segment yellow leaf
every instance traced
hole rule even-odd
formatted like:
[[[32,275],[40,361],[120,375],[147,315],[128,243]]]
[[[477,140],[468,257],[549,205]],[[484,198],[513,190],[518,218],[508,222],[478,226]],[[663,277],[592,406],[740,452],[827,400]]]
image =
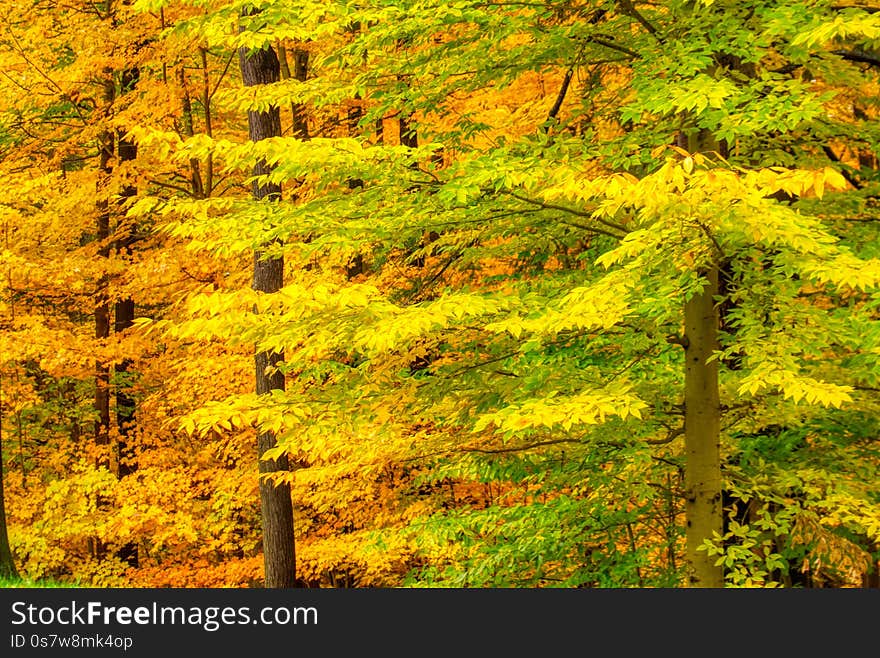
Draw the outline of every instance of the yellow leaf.
[[[848,183],[841,173],[830,167],[825,167],[823,171],[824,179],[825,183],[830,187],[837,190],[846,190]]]
[[[824,193],[824,187],[825,183],[824,172],[817,174],[814,179],[814,183],[813,187],[817,197],[822,200]]]

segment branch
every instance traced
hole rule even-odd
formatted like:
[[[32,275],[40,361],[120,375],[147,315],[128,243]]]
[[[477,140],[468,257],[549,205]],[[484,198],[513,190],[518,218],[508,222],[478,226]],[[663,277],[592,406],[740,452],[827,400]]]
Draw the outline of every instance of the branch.
[[[872,66],[880,68],[880,60],[877,56],[866,53],[862,51],[836,50],[832,52],[846,60],[861,63],[866,63]]]
[[[776,69],[770,69],[769,72],[772,73],[786,75],[792,73],[798,69],[804,66],[801,64],[796,64],[790,63]]]
[[[656,456],[652,456],[653,460],[661,462],[673,467],[680,471],[682,470],[682,464],[675,462],[665,458]]]
[[[849,172],[847,167],[842,167],[840,172],[844,179],[857,189],[863,189],[864,185]],[[829,159],[837,163],[841,163],[840,159],[828,145],[823,145],[822,150]]]
[[[554,440],[548,440],[526,445],[506,448],[490,449],[471,447],[462,447],[463,452],[475,452],[485,454],[499,454],[504,453],[519,452],[549,445],[573,443],[584,443],[578,439],[556,439]]]
[[[199,283],[206,284],[215,282],[215,278],[213,276],[209,278],[205,278],[197,276],[191,273],[183,266],[181,266],[180,269],[183,274],[188,278],[193,280]]]
[[[548,115],[548,120],[552,120],[556,119],[568,90],[573,76],[573,68],[570,67],[566,72],[560,89],[556,99]]]
[[[210,92],[208,96],[208,101],[212,100],[214,96],[217,92],[220,85],[222,81],[229,69],[235,53],[234,51],[227,60],[226,64],[222,72],[218,77],[216,82],[213,88]]]
[[[595,219],[607,227],[623,232],[624,234],[628,233],[626,227],[620,224],[606,220],[594,218],[592,213],[578,210],[564,206],[540,201],[519,195],[513,192],[502,190],[502,193],[506,194],[523,202],[538,206],[544,209],[561,211],[585,218]],[[589,230],[594,230],[590,227]]]
[[[833,217],[829,219],[831,219],[834,221],[857,222],[876,222],[880,221],[880,217]],[[803,292],[798,296],[806,296]]]
[[[148,183],[156,185],[165,188],[170,189],[181,192],[185,194],[190,197],[194,196],[191,190],[174,184],[160,181],[153,179],[148,179]]]
[[[67,92],[46,73],[29,58],[12,30],[12,26],[7,19],[6,24],[8,29],[8,33],[13,42],[18,53],[24,61],[53,87],[63,99],[70,102],[83,124],[87,126],[88,122],[81,112],[77,103],[73,102]]]
[[[704,233],[708,237],[719,256],[723,259],[727,256],[726,255],[721,246],[715,237],[711,232],[707,226],[701,222],[697,220],[696,223]]]
[[[667,436],[661,439],[648,439],[644,441],[647,445],[662,445],[670,443],[678,437],[684,433],[684,426],[678,428],[672,429],[668,432]]]
[[[880,8],[865,5],[853,4],[851,5],[833,5],[829,8],[835,11],[840,11],[852,9],[858,9],[870,14],[880,11]]]
[[[462,257],[463,252],[457,252],[459,253],[452,254],[442,266],[426,281],[420,281],[418,288],[410,298],[411,299],[416,299],[424,293],[430,291],[430,287],[434,284],[455,261]]]
[[[629,15],[641,24],[659,43],[663,44],[664,42],[663,38],[659,35],[657,30],[635,7],[631,0],[618,0],[618,3],[624,12]]]
[[[562,224],[583,230],[608,236],[620,241],[623,237],[621,236],[606,230],[572,221],[563,221]]]
[[[589,41],[604,47],[627,55],[633,59],[641,59],[641,55],[637,52],[623,46],[618,45],[602,38],[594,37],[590,37]]]

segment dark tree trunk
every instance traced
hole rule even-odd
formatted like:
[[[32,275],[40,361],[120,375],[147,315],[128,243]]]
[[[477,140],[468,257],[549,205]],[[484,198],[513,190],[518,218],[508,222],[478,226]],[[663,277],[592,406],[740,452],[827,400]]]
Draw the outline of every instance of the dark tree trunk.
[[[364,110],[360,103],[360,99],[357,95],[354,100],[356,102],[347,110],[347,129],[349,137],[357,137],[360,133],[359,124],[364,115]],[[347,182],[349,189],[363,188],[364,182],[361,178],[348,178]]]
[[[95,408],[96,416],[94,432],[95,444],[99,446],[109,445],[110,410],[109,367],[106,363],[97,361],[95,367]],[[108,338],[110,334],[110,308],[107,294],[108,278],[106,274],[99,278],[95,295],[96,303],[94,312],[95,338],[100,341]],[[99,199],[97,207],[96,240],[98,244],[98,256],[102,259],[107,259],[110,254],[110,209],[106,191],[98,191]],[[111,162],[115,145],[113,133],[106,131],[99,136],[99,170],[104,181],[108,180],[112,171]],[[110,71],[105,71],[105,78],[103,97],[108,113],[115,96],[115,88]]]
[[[187,86],[185,73],[185,69],[181,66],[178,72],[178,81],[181,92],[181,126],[183,134],[190,138],[194,136],[194,127],[192,103]],[[197,199],[205,198],[204,188],[199,159],[191,158],[189,162],[191,171],[190,176],[190,183],[192,191],[192,196]]]
[[[2,452],[2,409],[0,409],[0,578],[15,580],[19,578],[9,542],[7,530],[7,523],[5,509],[4,468],[4,462]]]
[[[96,361],[95,370],[95,397],[94,404],[96,415],[94,426],[95,445],[106,446],[109,442],[110,411],[109,368],[106,364],[100,361]],[[95,330],[95,338],[100,340],[109,338],[110,316],[109,306],[106,301],[105,294],[107,284],[106,277],[102,276],[98,283],[97,304],[94,312]]]
[[[417,134],[414,122],[412,120],[411,116],[401,113],[398,120],[399,126],[400,141],[401,145],[412,148],[418,147],[418,141]]]
[[[411,113],[402,108],[401,109],[398,117],[399,141],[401,145],[411,148],[417,148],[418,142],[416,124]],[[397,46],[402,56],[412,43],[410,38],[398,39]],[[397,80],[404,83],[408,77],[398,75]]]
[[[115,452],[118,459],[115,471],[120,478],[134,471],[135,467],[129,458],[130,449],[126,444],[126,438],[130,435],[134,418],[135,404],[127,380],[127,376],[131,363],[129,359],[124,359],[115,366],[118,381],[116,387],[116,404],[117,426],[120,439]],[[130,258],[136,238],[134,227],[127,225],[124,219],[126,203],[136,195],[137,191],[136,187],[130,183],[125,183],[120,190],[120,208],[114,244],[118,254]],[[116,301],[114,309],[114,332],[120,334],[132,326],[135,314],[135,303],[130,297]],[[117,138],[117,153],[119,163],[133,162],[137,157],[137,145],[124,137],[121,131]],[[139,78],[139,69],[125,69],[122,75],[121,93],[130,93],[134,88]]]
[[[205,134],[209,137],[213,137],[212,96],[210,85],[207,58],[207,50],[204,48],[200,48],[200,52],[202,67],[202,103],[204,114],[204,124]],[[205,198],[212,196],[214,188],[214,177],[213,156],[210,151],[206,156],[205,165],[204,188],[203,193]]]
[[[129,375],[131,364],[130,359],[123,359],[115,364],[116,384],[115,388],[117,429],[118,437],[111,456],[111,467],[118,480],[135,472],[137,468],[136,459],[131,443],[131,436],[135,413],[135,401],[131,394]],[[126,225],[124,219],[126,202],[137,194],[136,186],[130,183],[125,183],[120,190],[120,207],[116,230],[115,248],[118,254],[129,257],[136,239],[134,227]],[[114,332],[119,335],[132,326],[135,314],[135,303],[130,297],[116,301],[114,309]],[[134,161],[137,157],[137,146],[133,141],[126,139],[121,131],[117,137],[117,156],[120,164]],[[131,567],[137,567],[139,562],[137,544],[128,542],[119,549],[117,556]],[[139,68],[130,68],[123,71],[121,77],[121,92],[125,94],[133,91],[139,79],[140,73]]]
[[[293,104],[292,108],[293,118],[293,136],[304,140],[309,138],[308,124],[304,104]],[[307,50],[298,48],[293,51],[294,59],[294,69],[293,74],[295,79],[302,82],[306,81],[308,76],[309,54]]]
[[[19,577],[16,569],[14,560],[8,538],[5,508],[5,500],[3,478],[4,471],[2,455],[0,455],[0,578],[15,580]]]
[[[289,485],[275,483],[264,477],[275,472],[289,470],[288,459],[283,456],[275,460],[264,460],[262,455],[276,444],[274,432],[260,432],[257,438],[259,460],[261,511],[262,515],[265,582],[267,588],[294,588],[296,581],[296,571],[293,511]],[[244,85],[249,86],[274,83],[280,79],[280,63],[273,48],[268,47],[250,54],[244,49],[239,50],[239,61]],[[253,289],[267,293],[275,292],[283,286],[283,258],[265,258],[259,249],[254,255]],[[281,353],[260,351],[255,354],[256,394],[264,394],[274,390],[283,390],[285,386],[283,374],[271,368],[284,358]],[[267,138],[281,135],[280,110],[274,107],[265,112],[248,111],[249,138],[255,142]],[[252,187],[252,197],[258,201],[279,201],[282,187],[276,184],[261,185],[255,181]],[[268,174],[273,168],[263,161],[254,167],[253,176]]]
[[[98,245],[97,256],[106,262],[110,254],[110,211],[108,183],[112,170],[111,164],[115,148],[115,137],[112,131],[104,131],[98,136],[100,184],[97,191],[98,199],[96,205],[97,213],[95,238]],[[110,468],[110,365],[97,359],[95,363],[94,430],[94,443],[99,448],[96,466]],[[100,276],[96,284],[94,317],[95,337],[98,342],[106,341],[110,335],[111,313],[107,290],[110,277],[105,273]],[[108,115],[115,97],[115,87],[111,70],[105,69],[103,87],[104,106]],[[105,557],[106,549],[99,537],[89,539],[89,551],[99,561]],[[98,493],[96,503],[99,507],[105,504],[104,498]]]
[[[292,72],[289,66],[287,58],[287,51],[279,41],[277,45],[281,80],[292,78],[302,82],[306,80],[308,76],[309,52],[301,48],[295,48],[292,52],[294,67]],[[292,135],[303,140],[309,139],[307,119],[304,105],[297,103],[291,103],[292,125]]]
[[[116,388],[116,405],[117,423],[120,439],[117,454],[121,457],[129,452],[128,448],[124,443],[125,438],[129,436],[134,416],[135,406],[126,381],[126,376],[131,364],[130,360],[124,358],[115,368],[117,375],[120,375]],[[124,222],[125,204],[136,195],[137,189],[133,184],[125,183],[120,191],[120,210],[116,230],[115,248],[120,255],[129,257],[136,239],[134,227],[129,226]],[[135,311],[135,303],[130,297],[116,301],[114,311],[114,332],[118,334],[133,326]],[[137,147],[135,143],[126,139],[121,132],[117,138],[117,153],[119,163],[133,162],[137,157]],[[125,69],[122,75],[122,93],[131,93],[139,78],[139,69]],[[119,478],[134,471],[134,466],[125,459],[120,459],[116,471]]]

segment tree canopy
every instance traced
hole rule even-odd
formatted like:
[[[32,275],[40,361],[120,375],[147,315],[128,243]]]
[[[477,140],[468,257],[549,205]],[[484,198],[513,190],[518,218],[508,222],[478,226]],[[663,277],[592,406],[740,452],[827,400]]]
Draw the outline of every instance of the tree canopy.
[[[724,0],[486,2],[473,0],[47,2],[8,4],[0,51],[0,181],[4,184],[0,379],[7,558],[23,574],[110,586],[707,587],[877,587],[880,552],[878,252],[880,7],[864,2]]]

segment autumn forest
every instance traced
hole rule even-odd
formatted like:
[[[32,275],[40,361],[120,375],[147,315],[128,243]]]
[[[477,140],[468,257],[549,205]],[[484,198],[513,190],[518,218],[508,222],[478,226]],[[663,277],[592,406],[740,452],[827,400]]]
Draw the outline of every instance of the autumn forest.
[[[0,82],[0,583],[54,583],[93,587],[443,588],[880,587],[880,5],[872,0],[130,0],[1,0]]]

